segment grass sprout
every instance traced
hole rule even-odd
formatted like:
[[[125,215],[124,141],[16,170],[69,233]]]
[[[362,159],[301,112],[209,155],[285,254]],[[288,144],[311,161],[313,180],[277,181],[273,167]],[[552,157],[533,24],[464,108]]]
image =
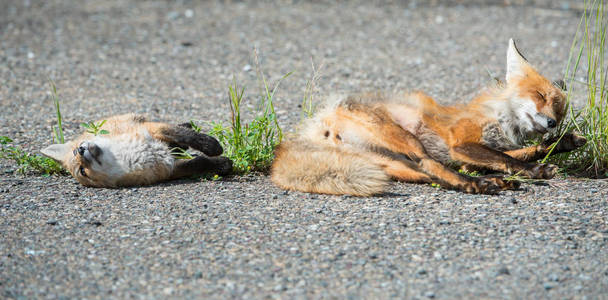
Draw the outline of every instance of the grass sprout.
[[[241,108],[244,100],[245,88],[239,86],[234,78],[232,82],[228,87],[228,98],[230,106],[231,117],[229,126],[225,126],[221,123],[212,122],[209,134],[217,138],[224,149],[224,155],[233,161],[234,170],[235,174],[244,174],[254,171],[264,172],[268,170],[274,157],[274,148],[279,144],[283,137],[282,129],[278,123],[274,106],[274,97],[281,82],[293,73],[287,73],[271,87],[260,67],[257,52],[255,52],[255,58],[259,79],[262,84],[262,93],[253,120],[247,123],[242,120]]]
[[[48,175],[53,175],[55,174],[62,175],[66,174],[61,165],[54,160],[37,154],[32,154],[16,146],[12,145],[13,140],[5,136],[0,136],[0,159],[12,160],[16,163],[17,167],[16,173],[25,174],[28,172],[33,172]]]
[[[564,167],[568,171],[593,177],[608,177],[608,62],[606,58],[606,39],[608,31],[608,19],[606,15],[606,0],[584,0],[585,8],[572,43],[568,62],[566,67],[565,78],[568,83],[568,105],[569,119],[561,125],[558,131],[561,139],[566,132],[575,131],[587,137],[587,144],[573,152],[561,154],[549,158],[550,152],[543,161],[550,161]],[[585,97],[585,106],[576,110],[572,104],[573,93],[581,86]]]

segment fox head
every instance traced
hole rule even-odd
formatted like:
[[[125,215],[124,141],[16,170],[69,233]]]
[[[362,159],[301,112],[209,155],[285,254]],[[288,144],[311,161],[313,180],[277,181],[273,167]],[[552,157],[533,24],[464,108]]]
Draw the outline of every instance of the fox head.
[[[98,187],[103,186],[114,186],[116,179],[122,175],[121,168],[116,165],[117,160],[114,157],[110,149],[104,149],[105,139],[101,139],[81,142],[71,141],[61,144],[53,144],[41,150],[41,153],[57,161],[76,179],[82,184],[86,186]]]
[[[168,177],[173,167],[173,159],[167,146],[161,142],[153,139],[140,136],[134,138],[123,135],[110,137],[100,136],[90,136],[86,139],[75,141],[70,141],[63,144],[55,144],[42,149],[41,153],[59,162],[76,179],[83,185],[93,187],[112,187],[133,185],[135,183],[146,183],[158,178]]]
[[[517,128],[519,132],[513,134],[517,136],[515,140],[520,141],[525,138],[538,134],[544,134],[553,129],[561,122],[565,114],[566,98],[564,94],[565,86],[562,80],[552,82],[537,72],[528,62],[519,51],[514,43],[513,39],[510,39],[507,54],[506,90],[508,95],[508,113],[506,117],[510,123],[508,127]]]

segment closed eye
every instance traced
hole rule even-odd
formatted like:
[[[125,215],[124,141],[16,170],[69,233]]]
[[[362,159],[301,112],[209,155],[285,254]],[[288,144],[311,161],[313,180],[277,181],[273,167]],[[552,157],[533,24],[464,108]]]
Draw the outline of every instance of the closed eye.
[[[79,168],[79,173],[83,176],[87,177],[84,167],[81,165]]]
[[[546,101],[545,97],[541,92],[537,91],[537,93],[541,98],[543,101]]]

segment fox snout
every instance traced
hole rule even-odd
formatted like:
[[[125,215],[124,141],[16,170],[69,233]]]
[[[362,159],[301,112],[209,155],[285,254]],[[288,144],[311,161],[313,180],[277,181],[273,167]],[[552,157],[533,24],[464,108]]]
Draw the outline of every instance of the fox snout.
[[[542,134],[548,132],[548,129],[552,129],[557,127],[557,120],[546,115],[541,113],[538,113],[533,116],[529,114],[527,114],[527,115],[531,122],[534,130]]]
[[[555,119],[547,117],[547,122],[548,128],[555,128],[557,125],[557,121]]]
[[[93,143],[92,142],[84,141],[74,150],[74,155],[76,156],[77,154],[81,156],[85,162],[89,164],[93,161],[95,161],[101,164],[98,158],[101,155],[102,151],[100,147]]]

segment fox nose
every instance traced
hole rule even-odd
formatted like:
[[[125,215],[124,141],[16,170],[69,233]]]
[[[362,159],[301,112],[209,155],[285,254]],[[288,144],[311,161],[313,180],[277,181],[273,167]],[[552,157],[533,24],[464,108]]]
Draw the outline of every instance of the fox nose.
[[[557,123],[555,119],[549,118],[547,121],[548,127],[551,128],[555,128],[557,125]]]
[[[81,145],[78,149],[78,153],[81,155],[84,155],[86,149],[82,146]]]

